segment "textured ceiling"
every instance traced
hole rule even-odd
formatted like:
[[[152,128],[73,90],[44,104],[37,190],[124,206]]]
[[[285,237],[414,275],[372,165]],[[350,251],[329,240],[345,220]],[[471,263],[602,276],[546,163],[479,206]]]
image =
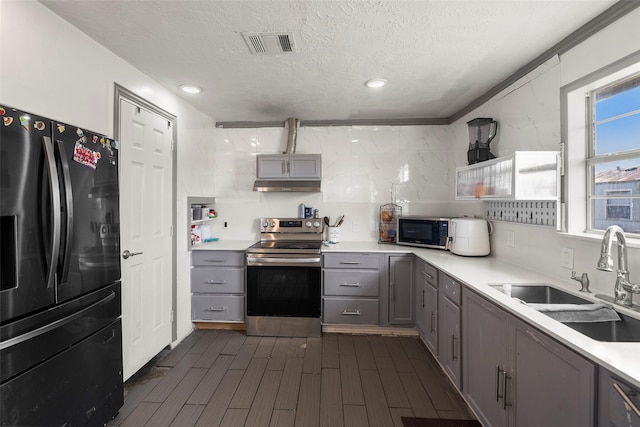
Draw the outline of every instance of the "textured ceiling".
[[[227,1],[151,0],[40,0],[43,4],[104,46],[162,84],[217,121],[280,121],[290,117],[309,120],[448,118],[615,3],[615,0],[518,0],[500,1],[478,0],[419,0],[337,1],[231,0]],[[292,32],[297,53],[263,56],[251,55],[241,32]],[[184,83],[197,84],[205,89],[199,96],[185,95],[177,88]],[[389,85],[377,90],[367,89],[362,83],[373,77],[385,77]]]

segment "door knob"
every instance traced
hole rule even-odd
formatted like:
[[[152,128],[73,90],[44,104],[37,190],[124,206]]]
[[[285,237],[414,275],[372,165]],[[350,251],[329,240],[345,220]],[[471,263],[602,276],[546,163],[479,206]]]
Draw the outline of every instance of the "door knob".
[[[142,254],[142,252],[131,252],[128,250],[124,250],[122,254],[123,259],[127,259],[130,257],[131,257]]]

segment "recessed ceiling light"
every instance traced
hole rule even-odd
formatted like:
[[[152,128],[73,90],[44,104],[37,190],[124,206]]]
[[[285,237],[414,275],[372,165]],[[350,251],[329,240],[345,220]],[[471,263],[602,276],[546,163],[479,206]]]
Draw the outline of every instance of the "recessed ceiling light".
[[[387,80],[380,78],[375,78],[369,80],[365,82],[365,86],[369,87],[370,88],[379,88],[385,86],[387,82]]]
[[[197,94],[202,92],[202,88],[198,87],[200,86],[185,84],[180,86],[181,90],[183,91],[190,94]]]

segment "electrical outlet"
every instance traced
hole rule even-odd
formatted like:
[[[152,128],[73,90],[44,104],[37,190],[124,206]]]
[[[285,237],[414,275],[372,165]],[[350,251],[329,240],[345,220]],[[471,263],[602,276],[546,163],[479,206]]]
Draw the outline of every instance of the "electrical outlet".
[[[563,247],[562,250],[561,265],[563,268],[572,269],[574,268],[574,253],[573,249]]]
[[[515,248],[515,235],[514,231],[510,230],[508,230],[507,233],[507,246],[513,248]]]
[[[352,223],[352,231],[354,232],[358,232],[358,222],[354,220]]]

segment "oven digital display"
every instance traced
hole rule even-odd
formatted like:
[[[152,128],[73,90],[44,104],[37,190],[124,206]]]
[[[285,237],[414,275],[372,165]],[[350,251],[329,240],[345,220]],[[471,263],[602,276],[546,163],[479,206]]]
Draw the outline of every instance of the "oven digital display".
[[[289,220],[285,221],[280,221],[279,224],[280,227],[302,227],[302,220]]]

